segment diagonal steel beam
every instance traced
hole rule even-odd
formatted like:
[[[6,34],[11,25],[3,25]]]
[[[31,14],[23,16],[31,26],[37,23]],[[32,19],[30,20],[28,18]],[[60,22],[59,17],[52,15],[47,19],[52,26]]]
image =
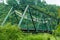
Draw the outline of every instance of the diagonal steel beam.
[[[19,15],[17,16],[22,17],[22,13],[21,13],[16,10],[15,11],[16,15]],[[39,22],[39,18],[38,20],[36,17],[32,16],[34,21],[36,22]],[[31,22],[31,19],[27,17],[27,14],[26,16],[25,14],[24,19],[30,20]],[[37,21],[35,20],[37,19]]]
[[[1,25],[2,26],[3,26],[9,16],[11,15],[11,10],[12,12],[13,8],[12,6],[11,8],[7,15],[3,21]]]
[[[49,14],[50,13],[43,11],[45,10],[40,10],[42,9],[38,6],[32,5],[30,5],[30,8],[32,8],[39,11],[40,13],[41,11],[41,13],[53,18],[53,19],[58,20],[58,18],[54,16]]]
[[[27,10],[28,10],[29,6],[30,5],[27,5],[23,14],[19,22],[18,27],[20,26],[25,15]]]

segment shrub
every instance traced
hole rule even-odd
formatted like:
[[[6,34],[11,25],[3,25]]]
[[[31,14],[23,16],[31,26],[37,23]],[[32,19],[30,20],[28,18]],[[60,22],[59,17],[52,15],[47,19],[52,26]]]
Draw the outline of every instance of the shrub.
[[[25,40],[55,40],[55,39],[52,35],[44,33],[45,34],[41,33],[43,34],[34,34],[36,35],[33,34],[26,37],[25,36]]]
[[[24,36],[23,35],[22,31],[20,31],[16,25],[11,26],[11,24],[8,24],[2,27],[0,27],[0,40],[22,40]]]
[[[11,24],[8,24],[2,27],[0,27],[0,40],[55,40],[55,38],[51,35],[47,33],[42,33],[36,34],[28,33],[24,33],[20,30],[19,29],[17,26],[18,25],[12,25],[11,27]]]
[[[55,35],[56,35],[60,36],[60,24],[56,27],[58,28],[54,31]]]

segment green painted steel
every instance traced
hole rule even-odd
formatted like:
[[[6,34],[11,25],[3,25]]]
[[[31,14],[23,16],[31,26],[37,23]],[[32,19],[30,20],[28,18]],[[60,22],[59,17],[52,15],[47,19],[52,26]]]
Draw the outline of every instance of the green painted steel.
[[[11,12],[13,9],[13,7],[12,7],[5,18],[2,23],[1,26],[3,26],[6,21],[11,14]]]
[[[21,24],[24,17],[29,6],[30,5],[27,5],[23,14],[22,17],[19,22],[18,26],[19,28]]]
[[[43,10],[40,10],[40,7],[37,6],[36,8],[36,5],[37,5],[37,0],[33,2],[31,0],[32,4],[28,5],[27,6],[25,5],[27,1],[25,2],[25,0],[23,1],[23,0],[21,0],[24,8],[23,9],[25,8],[25,9],[24,11],[23,14],[18,12],[17,13],[13,13],[13,15],[12,15],[12,24],[16,24],[14,23],[14,19],[16,17],[16,20],[18,17],[17,16],[19,16],[20,20],[17,20],[18,21],[17,23],[19,28],[21,26],[21,29],[27,29],[28,32],[29,32],[29,30],[35,30],[36,32],[38,32],[38,30],[41,30],[44,31],[44,30],[51,31],[56,28],[57,25],[57,21],[58,19],[53,16],[52,16]],[[18,6],[19,6],[18,4],[19,4],[18,2],[15,1],[15,2],[13,1],[13,4],[10,4],[11,6],[14,6],[10,9],[9,13],[7,15],[1,25],[3,26],[6,21],[11,14],[11,12],[14,12],[14,11],[16,12],[15,10],[17,10],[17,8],[19,9]],[[17,16],[13,16],[14,15],[16,14]],[[25,6],[27,7],[25,8]],[[17,13],[19,13],[18,15]],[[55,24],[53,22],[55,22]],[[28,3],[29,4],[30,2]],[[15,2],[17,2],[15,3]],[[21,5],[20,6],[21,7]],[[16,8],[16,7],[18,7]],[[28,9],[28,8],[30,8]],[[30,9],[30,11],[29,10]],[[28,11],[28,12],[27,12]],[[33,12],[32,12],[33,11]],[[20,14],[20,15],[19,15]],[[21,15],[22,14],[22,15]]]

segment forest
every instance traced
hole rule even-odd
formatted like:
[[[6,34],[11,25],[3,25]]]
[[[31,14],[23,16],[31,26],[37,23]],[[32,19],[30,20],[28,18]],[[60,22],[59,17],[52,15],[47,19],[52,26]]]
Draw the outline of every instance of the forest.
[[[60,40],[60,6],[47,4],[45,0],[41,1],[42,0],[7,0],[7,4],[3,3],[5,2],[1,3],[0,4],[0,40]]]

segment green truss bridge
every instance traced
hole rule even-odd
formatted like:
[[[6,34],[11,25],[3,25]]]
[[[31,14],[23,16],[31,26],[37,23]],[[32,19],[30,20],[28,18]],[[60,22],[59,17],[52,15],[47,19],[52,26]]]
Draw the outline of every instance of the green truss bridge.
[[[58,24],[59,24],[60,20],[60,19],[54,16],[51,15],[51,14],[49,14],[49,13],[44,11],[44,9],[42,11],[41,8],[39,6],[35,6],[35,5],[26,5],[24,6],[24,9],[20,6],[20,8],[18,8],[21,11],[18,11],[18,10],[17,11],[15,7],[18,7],[18,6],[13,6],[11,8],[7,15],[5,16],[5,18],[4,18],[3,22],[1,23],[1,26],[4,26],[5,23],[10,21],[12,25],[17,24],[17,27],[21,28],[22,31],[26,31],[26,32],[52,32],[52,30],[55,30],[57,27]],[[12,19],[9,19],[10,15]],[[11,22],[10,20],[12,20]],[[9,19],[9,20],[8,20]]]

